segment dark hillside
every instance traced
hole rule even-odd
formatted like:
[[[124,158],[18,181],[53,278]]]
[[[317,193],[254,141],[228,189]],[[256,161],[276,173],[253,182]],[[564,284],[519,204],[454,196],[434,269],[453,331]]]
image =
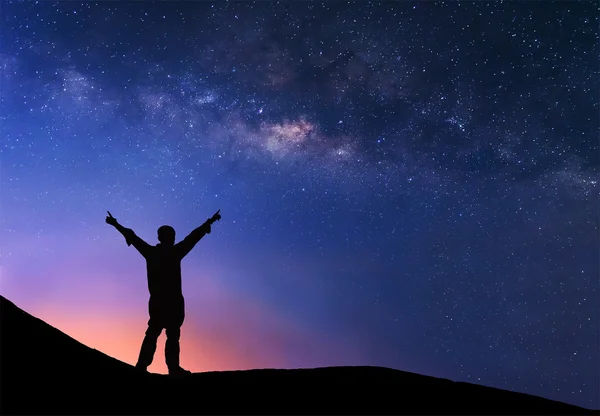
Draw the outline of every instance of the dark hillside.
[[[140,374],[133,367],[86,346],[20,309],[4,297],[0,297],[0,410],[2,414],[202,414],[207,413],[266,414],[325,414],[329,413],[364,414],[600,414],[589,410],[533,396],[378,367],[339,367],[293,370],[262,370],[198,373],[179,379],[157,374]]]

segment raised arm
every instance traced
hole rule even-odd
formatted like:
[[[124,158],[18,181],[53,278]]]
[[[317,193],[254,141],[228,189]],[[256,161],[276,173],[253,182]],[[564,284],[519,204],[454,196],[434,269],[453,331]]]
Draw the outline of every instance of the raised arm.
[[[187,236],[181,241],[175,245],[176,252],[177,252],[180,259],[183,259],[205,235],[211,233],[211,225],[216,221],[221,220],[220,211],[219,209],[212,217],[208,219],[201,225],[195,229]]]
[[[108,215],[105,222],[115,227],[125,238],[128,246],[133,245],[138,251],[142,256],[146,257],[150,250],[151,246],[144,241],[144,240],[137,236],[133,230],[125,227],[118,223],[117,219],[113,217],[111,213],[107,211]]]

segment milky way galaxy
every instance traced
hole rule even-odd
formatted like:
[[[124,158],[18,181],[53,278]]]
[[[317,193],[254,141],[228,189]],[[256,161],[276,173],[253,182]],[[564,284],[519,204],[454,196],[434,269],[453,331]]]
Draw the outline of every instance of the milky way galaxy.
[[[144,259],[104,220],[107,210],[151,244],[157,243],[156,229],[165,223],[174,226],[179,240],[220,208],[223,218],[184,260],[182,275],[188,315],[182,329],[182,366],[197,371],[274,367],[289,368],[341,365],[376,365],[533,394],[590,408],[600,408],[599,251],[599,146],[598,7],[594,2],[180,2],[4,1],[1,7],[1,85],[2,295],[84,343],[131,364],[136,361],[148,317]],[[160,345],[150,371],[166,372]]]

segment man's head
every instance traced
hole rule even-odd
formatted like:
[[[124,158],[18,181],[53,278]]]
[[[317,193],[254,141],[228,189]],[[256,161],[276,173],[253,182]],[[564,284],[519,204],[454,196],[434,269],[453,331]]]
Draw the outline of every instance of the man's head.
[[[159,240],[161,244],[165,245],[170,246],[174,245],[175,239],[175,231],[172,227],[167,225],[163,225],[157,230],[158,236],[158,240]]]

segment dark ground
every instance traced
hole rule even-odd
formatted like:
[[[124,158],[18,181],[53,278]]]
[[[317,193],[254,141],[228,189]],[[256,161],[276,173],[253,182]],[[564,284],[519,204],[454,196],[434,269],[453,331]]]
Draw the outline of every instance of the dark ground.
[[[0,414],[304,414],[580,414],[600,415],[600,411],[594,411],[534,396],[379,367],[339,367],[293,370],[262,369],[258,370],[199,373],[180,379],[156,374],[140,374],[133,367],[86,346],[20,309],[0,295]]]

